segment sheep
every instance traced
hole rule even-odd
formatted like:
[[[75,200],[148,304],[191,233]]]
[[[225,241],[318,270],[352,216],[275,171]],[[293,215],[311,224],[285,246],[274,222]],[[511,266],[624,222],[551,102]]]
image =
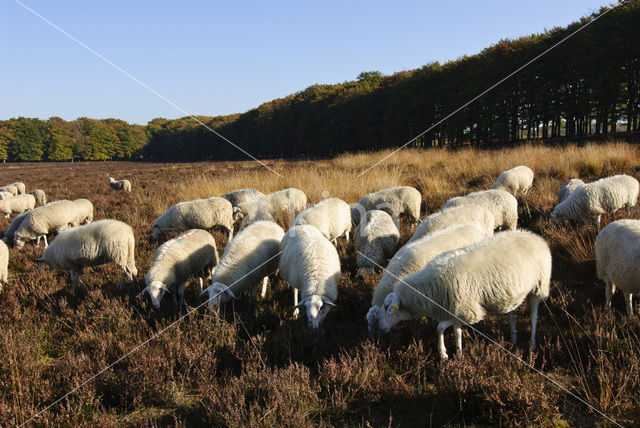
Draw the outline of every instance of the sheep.
[[[13,182],[15,183],[11,183],[8,185],[6,186],[13,186],[16,188],[17,192],[16,194],[18,195],[25,194],[26,187],[24,183],[20,182]]]
[[[258,286],[262,283],[261,298],[265,298],[268,282],[268,275],[275,273],[278,268],[280,253],[280,244],[284,235],[284,230],[278,225],[271,221],[258,221],[241,230],[227,245],[211,280],[211,285],[204,290],[201,295],[208,294],[208,304],[211,309],[218,307],[231,298],[236,298],[236,295],[253,287],[254,294],[256,294]]]
[[[14,241],[14,234],[25,218],[30,211],[26,211],[20,214],[19,214],[13,219],[8,228],[4,231],[3,238],[3,242],[8,245],[13,245]]]
[[[183,231],[191,229],[210,229],[216,226],[220,226],[228,230],[228,239],[231,240],[233,233],[233,209],[231,204],[228,200],[218,197],[212,197],[205,199],[198,199],[190,201],[178,203],[172,206],[163,214],[155,220],[152,229],[152,239],[157,240],[165,233],[171,231]]]
[[[251,201],[255,199],[261,198],[264,194],[258,190],[250,188],[246,189],[236,190],[219,196],[226,199],[235,207],[243,203]]]
[[[409,216],[414,222],[419,223],[421,202],[422,198],[420,193],[417,189],[407,186],[396,187],[384,189],[367,195],[360,199],[351,212],[352,222],[357,226],[365,212],[372,210],[381,210],[387,212],[394,220],[398,225],[399,216],[402,214]]]
[[[468,224],[477,226],[487,236],[492,234],[495,228],[495,219],[493,213],[488,209],[480,205],[471,204],[447,209],[431,214],[423,219],[408,242],[412,242],[450,225],[457,224]]]
[[[573,178],[568,180],[563,184],[558,193],[558,201],[561,202],[567,198],[575,189],[585,184],[581,179]]]
[[[125,179],[117,181],[114,178],[110,177],[107,180],[110,186],[113,190],[124,190],[128,192],[131,192],[131,184],[129,180]]]
[[[5,191],[0,191],[0,200],[6,199],[10,198],[14,196],[12,193]]]
[[[349,234],[352,226],[351,219],[351,210],[348,204],[339,198],[329,198],[323,200],[301,212],[294,221],[294,225],[298,225],[309,224],[314,226],[328,239],[336,245],[338,237],[345,236],[347,241],[349,240]]]
[[[387,295],[392,292],[395,284],[404,278],[423,269],[430,261],[441,253],[466,246],[476,242],[492,234],[493,230],[489,232],[483,230],[472,224],[454,224],[406,244],[398,251],[390,261],[382,277],[374,290],[369,311],[366,316],[370,334],[373,335],[378,319],[380,310]]]
[[[161,300],[166,292],[172,295],[174,312],[183,305],[185,284],[191,276],[197,276],[202,290],[202,281],[209,276],[212,270],[218,263],[218,257],[214,238],[209,232],[199,229],[191,229],[161,245],[156,251],[150,268],[145,277],[145,287],[140,294],[148,293],[154,308],[159,309]]]
[[[552,261],[549,247],[543,238],[530,232],[519,230],[499,233],[463,248],[446,252],[433,259],[424,269],[403,279],[385,299],[378,323],[381,332],[387,332],[400,321],[426,316],[438,320],[438,350],[442,359],[448,359],[444,342],[444,330],[454,324],[457,348],[462,351],[462,337],[461,324],[475,324],[487,315],[510,313],[511,323],[511,340],[515,344],[517,340],[516,329],[516,311],[526,297],[531,315],[531,349],[535,350],[535,337],[538,304],[548,297]]]
[[[79,218],[87,215],[87,207],[86,200],[79,200],[80,202],[64,200],[50,202],[44,206],[36,208],[28,212],[13,234],[13,244],[20,249],[27,241],[36,240],[36,245],[39,245],[40,238],[44,238],[45,248],[48,246],[46,235],[51,232],[58,233],[73,224],[79,224]]]
[[[18,188],[15,185],[11,184],[12,185],[8,185],[1,187],[0,186],[0,191],[9,193],[13,196],[19,194]]]
[[[7,246],[4,241],[0,241],[0,291],[2,291],[3,284],[6,284],[8,280],[8,271],[9,251]]]
[[[595,244],[595,250],[597,277],[605,283],[606,308],[611,309],[611,298],[617,288],[623,290],[627,314],[630,318],[633,314],[632,298],[634,294],[640,293],[640,266],[638,262],[640,254],[640,220],[623,219],[610,223],[599,232]]]
[[[318,229],[310,225],[299,225],[291,228],[283,237],[280,248],[282,252],[279,263],[280,275],[293,288],[294,298],[294,319],[299,315],[299,307],[305,307],[309,327],[317,330],[328,313],[335,304],[338,294],[337,286],[341,277],[340,261],[337,251],[330,241],[326,239]],[[298,301],[299,293],[302,299]]]
[[[41,206],[46,205],[47,201],[45,192],[44,191],[40,189],[36,189],[26,193],[32,195],[35,197],[36,203],[37,204]]]
[[[625,207],[628,215],[630,209],[636,205],[640,186],[636,179],[627,175],[616,175],[579,186],[564,200],[553,209],[551,216],[552,222],[557,222],[560,217],[575,221],[586,221],[595,217],[599,231],[602,214],[607,213],[612,214],[620,208]]]
[[[491,189],[499,189],[507,191],[513,195],[516,196],[519,190],[526,195],[532,186],[534,177],[534,173],[528,166],[518,166],[503,172],[502,172],[491,187]]]
[[[34,195],[28,195],[22,194],[6,199],[0,200],[0,212],[5,214],[5,218],[9,218],[11,213],[21,213],[33,209],[35,206],[36,201]]]
[[[270,218],[285,222],[287,218],[291,225],[297,214],[306,208],[307,201],[307,197],[301,190],[293,188],[289,188],[268,194],[260,198],[245,202],[240,204],[234,208],[234,221],[241,221],[241,229],[254,222]],[[286,226],[284,223],[280,226]]]
[[[364,273],[373,273],[376,266],[382,266],[386,265],[388,260],[394,253],[400,237],[399,230],[390,215],[383,211],[379,210],[372,210],[366,212],[363,219],[359,224],[356,230],[355,244],[357,255],[357,261],[358,269],[357,276],[361,276]]]
[[[138,272],[135,263],[135,242],[132,228],[125,223],[115,220],[100,220],[90,224],[70,228],[58,234],[56,238],[44,251],[42,256],[38,261],[40,270],[46,265],[55,270],[69,271],[71,281],[71,291],[75,293],[75,287],[78,283],[84,291],[87,287],[80,278],[83,268],[101,265],[112,262],[118,265],[123,270],[123,279],[131,283]]]
[[[498,189],[489,189],[491,190],[480,191],[471,193],[465,196],[457,197],[448,200],[440,210],[443,211],[450,208],[473,204],[481,205],[490,210],[493,214],[496,228],[513,230],[517,227],[518,213],[518,204],[516,198],[508,192]]]
[[[84,224],[90,224],[93,220],[93,204],[89,200],[85,199],[78,199],[73,201],[74,207],[74,213],[72,218],[70,222],[70,225],[75,227]]]

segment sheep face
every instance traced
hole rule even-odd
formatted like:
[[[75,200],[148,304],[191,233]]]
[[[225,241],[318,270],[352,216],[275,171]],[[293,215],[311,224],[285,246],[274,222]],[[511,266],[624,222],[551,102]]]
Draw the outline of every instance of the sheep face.
[[[324,319],[331,309],[331,308],[336,306],[331,300],[324,296],[311,295],[300,302],[296,307],[303,306],[305,307],[306,311],[309,328],[318,329]]]
[[[368,327],[369,335],[373,338],[376,334],[381,310],[380,306],[374,305],[369,310],[366,316],[367,324],[368,322]]]
[[[155,309],[160,309],[160,303],[165,293],[171,293],[171,292],[166,285],[159,281],[152,281],[143,291],[147,291],[150,297],[152,304]]]
[[[395,293],[390,293],[385,299],[383,306],[380,311],[379,314],[378,326],[381,332],[386,333],[390,331],[395,325],[401,321],[411,319],[410,315],[406,310],[402,309],[400,301],[398,297]]]
[[[16,248],[19,249],[23,248],[26,242],[21,239],[16,237],[14,237],[14,243],[13,243]]]
[[[201,292],[201,296],[207,293],[208,295],[208,307],[213,310],[218,307],[228,299],[222,295],[226,294],[232,298],[237,298],[227,285],[219,282],[213,282],[211,285]]]
[[[156,241],[160,238],[161,234],[161,230],[160,227],[155,224],[154,224],[152,228],[152,232],[151,236],[152,240]]]
[[[244,218],[245,214],[239,207],[233,207],[233,218],[234,222],[238,222],[242,220]]]

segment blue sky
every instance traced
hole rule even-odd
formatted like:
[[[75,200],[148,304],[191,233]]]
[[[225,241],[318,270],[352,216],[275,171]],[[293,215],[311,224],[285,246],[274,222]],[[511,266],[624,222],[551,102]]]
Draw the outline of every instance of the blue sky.
[[[144,1],[75,1],[19,0],[27,5],[191,114],[202,115],[221,115],[246,111],[264,102],[296,92],[316,83],[335,83],[354,79],[361,71],[378,70],[385,74],[416,68],[433,61],[441,62],[476,53],[503,38],[515,38],[566,24],[598,10],[606,2],[586,0],[538,1],[402,1],[388,2],[364,1],[282,2]],[[185,115],[29,12],[13,0],[0,0],[0,119],[22,116],[45,118],[56,115],[68,120],[83,116],[95,118],[115,117],[142,124],[156,117],[176,118]]]

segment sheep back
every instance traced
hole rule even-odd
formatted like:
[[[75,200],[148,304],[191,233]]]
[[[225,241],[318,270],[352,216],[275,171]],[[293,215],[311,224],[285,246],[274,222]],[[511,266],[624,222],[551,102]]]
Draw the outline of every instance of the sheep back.
[[[327,239],[332,240],[344,235],[351,230],[351,211],[349,205],[339,198],[331,198],[323,200],[301,212],[294,221],[294,225],[300,225],[307,224],[315,226]]]
[[[360,199],[351,212],[352,221],[354,225],[359,225],[363,213],[372,210],[381,210],[386,212],[395,219],[404,214],[408,216],[417,223],[420,217],[420,209],[422,198],[420,192],[415,188],[408,186],[399,186],[385,189],[369,194]]]
[[[517,225],[518,213],[517,209],[518,205],[517,200],[513,195],[506,191],[498,189],[491,189],[489,190],[474,192],[464,196],[452,198],[443,205],[441,211],[450,208],[473,204],[479,205],[483,206],[493,213],[495,221],[495,227],[505,229],[514,230]]]
[[[565,200],[575,189],[585,184],[581,179],[577,178],[573,178],[566,181],[561,187],[558,193],[558,201],[561,202]]]
[[[243,189],[237,190],[221,195],[220,197],[226,199],[235,207],[239,205],[259,198],[265,195],[258,190],[251,188],[247,189]]]
[[[417,227],[409,242],[414,241],[434,232],[454,224],[467,224],[476,226],[487,236],[491,235],[495,228],[495,218],[492,212],[484,206],[473,204],[445,209],[425,217]]]
[[[357,255],[357,265],[362,268],[366,268],[370,269],[378,266],[385,266],[388,260],[394,253],[400,237],[399,230],[390,215],[386,212],[379,210],[372,210],[367,212],[362,220],[357,227],[355,240]]]
[[[233,228],[233,209],[230,202],[225,199],[218,197],[213,197],[205,199],[200,199],[178,203],[172,206],[162,215],[155,220],[153,227],[153,237],[157,239],[162,232],[167,231],[182,231],[192,229],[210,229],[216,226],[221,226],[232,232]]]
[[[516,195],[518,191],[525,193],[530,189],[533,183],[534,173],[528,166],[517,166],[513,168],[503,172],[499,176],[491,187],[491,189],[501,189],[507,191],[513,195]]]

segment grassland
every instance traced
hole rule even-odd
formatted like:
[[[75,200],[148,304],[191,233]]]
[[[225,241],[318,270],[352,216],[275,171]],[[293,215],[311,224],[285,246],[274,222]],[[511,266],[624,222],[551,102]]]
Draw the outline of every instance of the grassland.
[[[500,171],[524,163],[537,173],[530,195],[519,198],[519,225],[543,235],[552,246],[554,261],[551,298],[540,308],[537,353],[528,355],[528,317],[523,309],[518,325],[522,341],[516,348],[508,343],[508,316],[492,317],[477,325],[478,329],[620,423],[631,425],[640,422],[640,317],[625,318],[622,297],[616,294],[612,313],[603,311],[604,291],[594,275],[593,244],[597,232],[594,226],[554,225],[548,219],[561,183],[577,175],[586,181],[621,172],[640,177],[640,151],[634,146],[616,142],[596,145],[555,147],[531,146],[498,150],[421,151],[405,150],[358,178],[358,174],[389,152],[345,155],[330,160],[266,161],[282,178],[253,162],[162,164],[124,162],[8,164],[0,166],[0,183],[24,181],[29,189],[43,188],[49,200],[85,197],[95,203],[95,218],[115,218],[131,224],[136,234],[139,275],[134,285],[118,290],[119,271],[113,265],[88,269],[83,278],[90,288],[86,296],[73,296],[66,287],[66,276],[49,271],[38,272],[35,262],[43,249],[30,245],[10,255],[10,280],[0,295],[0,426],[24,423],[35,413],[176,320],[168,302],[156,313],[144,298],[137,297],[157,244],[148,240],[154,218],[178,201],[217,195],[237,188],[254,187],[266,192],[293,186],[306,191],[311,203],[332,195],[353,203],[368,192],[397,185],[413,185],[423,194],[423,213],[435,211],[450,197],[489,187]],[[305,319],[293,320],[289,287],[278,279],[261,302],[244,295],[215,313],[199,309],[32,421],[42,425],[88,425],[357,426],[609,425],[607,421],[477,334],[465,329],[464,354],[441,363],[437,356],[435,326],[427,320],[406,323],[379,340],[368,339],[365,316],[378,275],[356,279],[354,245],[341,241],[338,245],[343,271],[337,304],[318,333],[307,331]],[[106,177],[129,178],[134,188],[131,194],[110,190]],[[194,284],[187,287],[185,301],[190,309],[200,304]],[[225,233],[214,231],[220,253],[225,243]],[[407,240],[413,229],[403,224],[403,239]],[[0,218],[0,231],[8,227],[8,221]],[[452,333],[446,339],[452,349]]]

